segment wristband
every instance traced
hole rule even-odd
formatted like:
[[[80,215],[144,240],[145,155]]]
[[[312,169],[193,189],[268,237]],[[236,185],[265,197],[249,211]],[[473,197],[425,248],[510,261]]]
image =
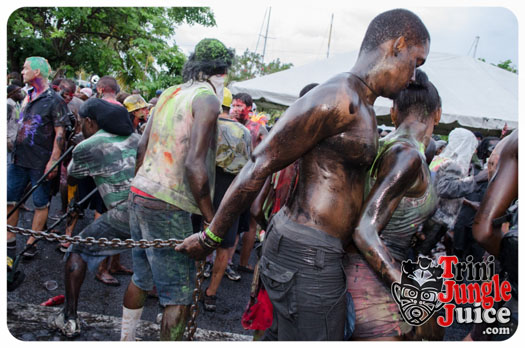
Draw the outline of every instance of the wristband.
[[[199,237],[198,239],[199,243],[202,247],[206,249],[213,250],[217,249],[220,245],[220,243],[215,242],[208,237],[205,233],[204,231],[203,231],[199,233]]]
[[[206,236],[213,240],[213,241],[217,243],[221,243],[223,240],[223,238],[217,236],[207,227],[205,230],[205,232]]]
[[[205,236],[204,237],[202,232],[199,232],[199,236],[198,240],[199,244],[204,248],[202,249],[212,249],[211,247],[207,245],[205,241],[206,237]]]

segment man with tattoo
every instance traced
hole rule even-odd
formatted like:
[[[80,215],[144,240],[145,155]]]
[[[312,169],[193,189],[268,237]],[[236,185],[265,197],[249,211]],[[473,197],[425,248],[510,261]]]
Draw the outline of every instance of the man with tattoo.
[[[215,170],[217,123],[223,96],[225,74],[232,63],[235,54],[217,39],[203,39],[196,46],[183,68],[183,84],[167,88],[160,97],[139,144],[137,159],[137,173],[132,183],[130,198],[130,227],[133,240],[184,239],[193,233],[191,214],[202,215],[206,228],[214,215],[212,198],[215,181]],[[190,258],[171,249],[147,249],[133,248],[132,253],[134,273],[125,294],[123,306],[121,340],[134,341],[136,325],[140,319],[147,293],[156,287],[160,304],[163,308],[160,340],[181,340],[189,317],[195,280],[195,262]]]
[[[21,108],[18,131],[14,145],[13,162],[8,168],[7,183],[7,213],[13,209],[17,201],[21,199],[28,182],[35,185],[42,175],[50,169],[62,155],[65,139],[65,127],[70,125],[67,106],[63,99],[49,86],[48,79],[51,71],[51,67],[46,59],[41,57],[30,57],[26,59],[22,72],[23,81],[31,86]],[[57,166],[33,193],[33,199],[35,210],[31,230],[41,231],[46,224],[50,200],[50,181],[58,174],[59,166]],[[8,225],[16,226],[19,218],[19,210],[16,210],[7,221]],[[8,248],[16,247],[16,237],[14,233],[8,232],[7,237]],[[38,251],[35,244],[25,252],[25,257],[34,257]],[[31,244],[35,239],[31,236],[26,243]]]
[[[345,253],[344,247],[351,243],[353,230],[356,226],[363,201],[365,176],[376,155],[378,143],[377,127],[373,105],[378,96],[393,98],[414,78],[416,68],[425,62],[429,50],[430,36],[421,20],[409,10],[395,9],[381,14],[374,18],[367,29],[357,61],[351,70],[337,75],[312,90],[289,107],[267,136],[254,150],[251,158],[229,188],[210,226],[203,231],[186,239],[176,250],[200,259],[217,247],[216,239],[224,235],[234,218],[247,207],[257,194],[269,175],[300,159],[299,181],[290,203],[285,205],[270,223],[264,244],[260,264],[261,278],[274,307],[274,319],[271,328],[266,331],[265,339],[290,340],[343,340],[346,310],[346,283],[342,264]]]

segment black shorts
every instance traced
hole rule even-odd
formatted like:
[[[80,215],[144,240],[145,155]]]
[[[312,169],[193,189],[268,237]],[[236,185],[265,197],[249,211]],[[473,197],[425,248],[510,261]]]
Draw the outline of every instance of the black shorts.
[[[239,218],[238,230],[237,233],[239,234],[249,231],[250,226],[250,222],[251,216],[250,209],[248,209],[241,214]]]
[[[215,210],[217,210],[227,190],[235,178],[236,175],[225,172],[222,168],[216,166],[215,191],[214,196],[213,203]],[[232,224],[224,237],[220,247],[226,249],[234,246],[237,233],[239,226],[239,218],[237,218]]]
[[[77,202],[79,202],[96,188],[96,185],[92,177],[86,177],[78,181],[77,196]],[[97,191],[90,199],[82,204],[81,208],[85,210],[85,209],[89,209],[94,210],[100,214],[106,213],[107,209],[101,197],[99,192]]]
[[[259,265],[260,276],[273,306],[273,324],[265,333],[264,340],[280,340],[289,341],[306,340],[310,341],[323,340],[343,340],[346,317],[346,281],[343,265],[344,250],[340,240],[322,231],[291,221],[282,210],[271,219],[263,245],[262,255]]]

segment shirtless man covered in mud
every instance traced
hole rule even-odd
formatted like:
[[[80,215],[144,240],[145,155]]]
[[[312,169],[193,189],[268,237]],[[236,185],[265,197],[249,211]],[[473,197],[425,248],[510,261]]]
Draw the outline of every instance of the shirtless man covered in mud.
[[[270,222],[260,264],[261,277],[274,307],[274,318],[272,326],[266,333],[265,339],[290,340],[343,340],[346,310],[345,277],[342,264],[346,246],[351,242],[362,205],[365,175],[376,155],[378,143],[377,127],[373,105],[378,96],[392,98],[414,78],[416,68],[424,63],[429,51],[430,39],[429,34],[421,20],[409,10],[396,9],[381,14],[374,18],[367,29],[357,61],[350,72],[338,74],[300,98],[286,111],[267,136],[254,151],[251,158],[229,188],[210,226],[204,231],[189,237],[175,249],[201,260],[216,247],[234,219],[250,205],[269,175],[300,159],[299,183],[290,204],[285,206]]]

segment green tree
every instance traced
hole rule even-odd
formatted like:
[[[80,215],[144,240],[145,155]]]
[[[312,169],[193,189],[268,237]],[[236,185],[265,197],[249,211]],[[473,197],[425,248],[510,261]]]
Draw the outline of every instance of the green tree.
[[[505,70],[509,71],[513,73],[518,74],[518,70],[515,67],[515,66],[510,59],[506,59],[508,60],[503,61],[496,65],[497,64],[490,63],[491,65],[496,66]],[[483,58],[479,58],[477,59],[483,62],[485,62],[487,61]]]
[[[235,81],[242,81],[265,75],[288,69],[294,65],[291,63],[282,64],[279,58],[276,59],[267,64],[263,63],[262,59],[262,55],[249,51],[247,48],[241,56],[236,55],[234,62],[228,73],[228,82]]]
[[[496,65],[498,67],[506,70],[517,74],[518,72],[514,65],[510,59],[506,59],[508,60],[503,61]]]
[[[180,73],[186,58],[176,45],[168,45],[169,38],[173,36],[177,27],[183,23],[212,26],[216,24],[212,10],[204,7],[144,7],[140,8],[122,7],[24,7],[12,13],[7,23],[8,43],[7,61],[9,70],[20,72],[26,56],[42,56],[48,59],[53,69],[64,71],[66,76],[73,77],[81,70],[93,74],[114,76],[128,88],[140,87],[148,90],[162,88],[181,81]]]

